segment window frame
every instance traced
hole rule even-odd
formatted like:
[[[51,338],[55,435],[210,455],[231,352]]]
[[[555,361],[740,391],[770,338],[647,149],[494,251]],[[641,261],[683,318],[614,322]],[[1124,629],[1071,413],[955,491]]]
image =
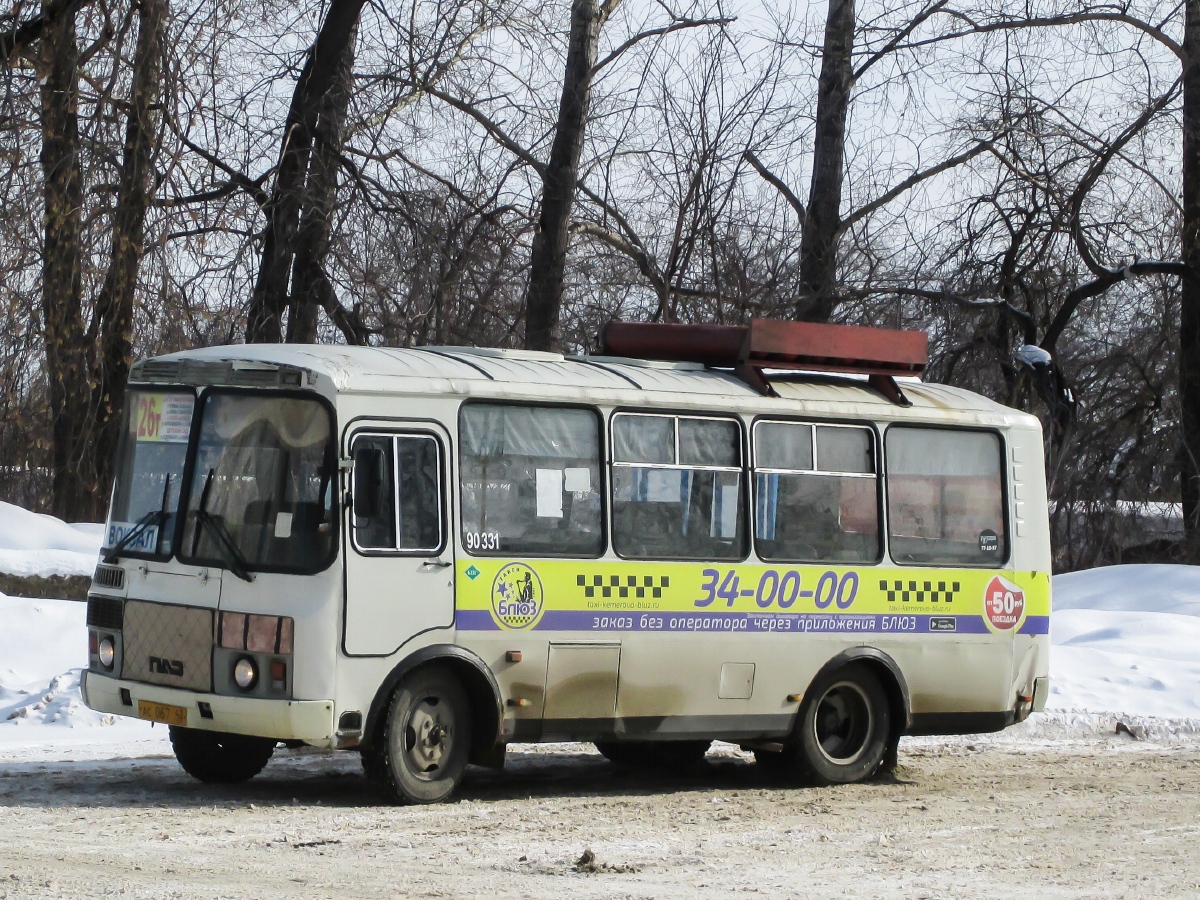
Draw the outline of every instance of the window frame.
[[[609,509],[614,507],[611,497],[612,485],[616,483],[610,471],[617,466],[628,468],[648,468],[681,471],[737,472],[743,476],[740,483],[738,510],[749,530],[753,530],[753,522],[746,519],[753,513],[750,503],[749,472],[747,465],[747,431],[743,419],[735,413],[685,411],[670,409],[648,409],[644,408],[616,408],[610,412],[608,426]],[[678,463],[680,441],[678,423],[674,429],[674,464],[616,461],[615,456],[615,434],[616,420],[621,416],[639,416],[733,422],[738,430],[738,447],[739,465],[733,466],[686,465]],[[655,556],[626,556],[617,549],[615,537],[615,524],[610,513],[609,526],[614,535],[610,542],[614,554],[621,559],[643,562],[665,561],[700,562],[710,561],[725,564],[743,563],[751,556],[753,541],[744,531],[740,557],[716,560],[707,557]]]
[[[889,560],[895,566],[905,568],[963,568],[985,570],[1005,569],[1011,561],[1013,553],[1013,538],[1010,513],[1009,454],[1005,433],[1000,428],[984,426],[961,426],[943,423],[913,422],[889,422],[883,434],[883,457],[884,467],[883,478],[887,492],[885,507],[888,513],[885,538]],[[1001,512],[1004,528],[1004,554],[993,563],[985,564],[974,564],[959,562],[951,564],[928,562],[898,561],[892,556],[890,510],[890,475],[886,450],[887,435],[896,428],[903,430],[917,430],[984,433],[994,435],[998,440],[1001,492]]]
[[[766,565],[788,564],[813,565],[837,564],[848,566],[870,565],[879,566],[887,557],[885,534],[888,528],[884,487],[883,442],[876,422],[857,420],[825,420],[813,418],[798,418],[766,415],[755,417],[751,426],[751,478],[756,482],[753,490],[752,531],[755,556]],[[875,555],[873,559],[857,561],[768,559],[759,552],[757,476],[761,474],[807,475],[833,477],[871,478],[875,480],[877,535]],[[811,449],[814,469],[808,470],[757,466],[758,427],[762,424],[808,425],[811,429]],[[873,473],[827,471],[818,469],[817,427],[851,428],[868,431],[871,441],[874,469]]]
[[[454,500],[459,510],[457,526],[453,529],[456,551],[470,557],[482,558],[541,559],[601,559],[607,554],[610,543],[608,531],[609,510],[608,499],[609,490],[605,462],[610,451],[606,444],[605,416],[599,407],[591,404],[580,403],[475,397],[466,400],[458,406],[455,419],[457,450],[457,475],[455,482]],[[597,465],[597,477],[600,502],[600,545],[594,555],[583,556],[571,553],[540,553],[479,550],[468,550],[465,538],[465,523],[462,494],[464,442],[462,438],[462,416],[467,408],[478,405],[541,409],[561,409],[580,410],[590,413],[596,418],[598,450]]]
[[[340,553],[341,489],[341,475],[338,463],[339,441],[338,421],[334,404],[321,394],[310,390],[208,386],[198,392],[192,431],[184,473],[185,482],[180,501],[180,523],[184,523],[190,504],[194,475],[199,449],[199,430],[207,398],[213,394],[314,400],[324,408],[329,418],[330,434],[326,444],[325,464],[331,472],[330,549],[325,557],[306,566],[250,565],[250,573],[315,575],[328,569],[337,559]],[[194,566],[210,566],[227,569],[229,564],[225,560],[185,556],[183,552],[183,527],[177,530],[172,554],[183,564]]]
[[[437,493],[437,515],[439,534],[439,542],[435,549],[413,549],[360,546],[357,540],[357,529],[353,521],[353,506],[348,507],[351,518],[348,527],[351,547],[360,555],[367,557],[394,557],[437,556],[444,552],[448,543],[446,488],[448,484],[445,449],[439,435],[431,430],[416,428],[375,428],[367,427],[350,433],[347,444],[350,456],[352,460],[356,443],[363,438],[387,438],[392,444],[392,506],[396,531],[396,542],[400,540],[399,518],[398,514],[400,509],[399,456],[395,443],[402,438],[419,438],[433,441],[437,457],[438,488]]]

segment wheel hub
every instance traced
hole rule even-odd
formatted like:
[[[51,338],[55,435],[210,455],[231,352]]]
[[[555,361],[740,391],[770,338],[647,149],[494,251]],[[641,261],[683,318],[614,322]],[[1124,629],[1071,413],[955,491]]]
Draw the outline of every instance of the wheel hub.
[[[419,776],[434,777],[452,750],[452,724],[444,719],[445,706],[436,697],[428,697],[414,705],[405,729],[405,751],[412,771]]]
[[[852,763],[866,750],[873,723],[870,702],[860,687],[850,681],[832,685],[818,703],[814,723],[818,747],[823,755],[834,764],[843,765]]]

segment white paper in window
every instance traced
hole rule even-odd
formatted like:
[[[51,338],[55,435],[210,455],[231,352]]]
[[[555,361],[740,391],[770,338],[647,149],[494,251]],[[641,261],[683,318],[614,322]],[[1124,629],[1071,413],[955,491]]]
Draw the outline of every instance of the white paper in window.
[[[590,469],[585,467],[567,468],[564,471],[564,490],[574,492],[583,493],[587,493],[591,491],[590,479]]]
[[[544,469],[538,468],[536,472],[536,517],[561,519],[563,515],[563,470],[557,469]]]
[[[644,498],[646,502],[679,503],[681,499],[681,470],[659,469],[646,469],[646,489]]]
[[[274,536],[277,538],[288,538],[292,535],[293,514],[288,512],[280,512],[276,518],[274,530]]]

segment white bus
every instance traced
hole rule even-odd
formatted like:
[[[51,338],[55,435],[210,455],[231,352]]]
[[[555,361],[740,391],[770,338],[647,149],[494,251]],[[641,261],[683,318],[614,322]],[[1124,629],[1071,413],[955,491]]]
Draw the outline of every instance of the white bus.
[[[610,325],[609,354],[583,357],[459,346],[404,349],[285,345],[220,346],[141,361],[133,369],[105,544],[87,602],[90,658],[83,695],[92,709],[166,723],[182,768],[205,782],[240,782],[260,772],[279,743],[359,750],[367,775],[394,801],[437,802],[453,793],[468,764],[501,766],[509,742],[590,741],[620,765],[680,764],[701,757],[714,739],[741,744],[763,765],[821,783],[855,783],[894,763],[900,735],[996,731],[1043,707],[1047,695],[1051,564],[1041,430],[1037,419],[960,389],[890,376],[921,370],[911,333],[755,321],[749,329]]]

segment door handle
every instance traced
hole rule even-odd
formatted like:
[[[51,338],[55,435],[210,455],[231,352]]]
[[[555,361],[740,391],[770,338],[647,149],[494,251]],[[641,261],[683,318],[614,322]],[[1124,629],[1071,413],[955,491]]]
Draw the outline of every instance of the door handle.
[[[453,563],[450,561],[445,561],[441,559],[433,559],[429,560],[425,560],[422,564],[423,567],[444,568],[450,567]]]

